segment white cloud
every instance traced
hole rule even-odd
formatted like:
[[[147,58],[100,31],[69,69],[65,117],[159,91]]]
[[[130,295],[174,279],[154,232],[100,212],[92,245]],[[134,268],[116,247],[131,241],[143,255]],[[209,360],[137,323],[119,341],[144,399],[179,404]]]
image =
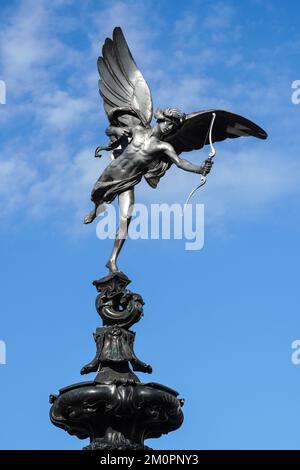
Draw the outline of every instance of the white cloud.
[[[232,25],[232,21],[234,14],[234,9],[231,5],[219,2],[218,2],[211,5],[209,14],[205,18],[203,22],[203,26],[208,29],[217,30],[219,31],[224,29],[228,29]]]
[[[105,156],[100,162],[92,157],[95,146],[106,141],[105,134],[97,136],[95,128],[106,121],[97,90],[96,59],[105,36],[111,36],[113,27],[118,23],[122,26],[134,55],[145,77],[151,83],[155,106],[178,106],[188,112],[210,107],[225,108],[261,121],[275,114],[273,127],[284,127],[287,135],[293,128],[284,99],[278,88],[284,89],[284,76],[272,80],[272,55],[258,50],[254,61],[246,60],[245,53],[237,45],[239,30],[234,22],[235,12],[232,8],[219,3],[212,6],[205,15],[195,15],[188,4],[181,17],[171,28],[167,20],[141,2],[120,2],[96,4],[92,12],[76,2],[77,15],[70,16],[59,9],[67,3],[60,1],[55,2],[23,0],[16,9],[10,8],[7,22],[0,32],[0,53],[2,67],[9,91],[8,102],[1,118],[10,130],[10,142],[1,153],[0,170],[0,198],[6,214],[14,214],[20,207],[32,217],[72,220],[75,216],[77,223],[88,209],[91,187],[108,161]],[[275,144],[262,142],[258,145],[239,145],[235,140],[230,148],[236,148],[237,153],[226,150],[226,143],[221,143],[215,166],[206,186],[198,197],[203,197],[210,208],[211,220],[257,214],[264,208],[272,207],[273,202],[298,190],[299,169],[291,158],[281,155]],[[147,186],[137,189],[140,199],[182,201],[198,178],[173,169],[165,176],[156,192]],[[221,64],[226,64],[232,76],[225,80],[217,71]],[[69,35],[82,34],[82,43],[72,43]],[[282,49],[276,51],[276,60],[283,53]],[[20,156],[15,148],[23,149]],[[290,132],[287,145],[294,134]],[[284,158],[284,168],[280,167]],[[28,129],[23,131],[26,122]]]
[[[58,90],[43,96],[40,101],[41,108],[38,110],[38,114],[43,118],[43,125],[47,128],[51,127],[53,131],[59,130],[63,131],[83,121],[90,112],[94,111],[94,107],[93,102],[85,97],[81,97],[79,98],[71,96],[66,92],[61,90]]]
[[[12,213],[17,212],[26,205],[26,198],[30,185],[36,181],[37,173],[33,167],[22,160],[22,156],[19,152],[18,156],[13,153],[0,155],[0,194],[1,208],[0,217],[5,217]]]
[[[11,92],[18,96],[25,91],[34,91],[35,86],[47,85],[47,77],[49,73],[46,67],[56,54],[59,43],[54,36],[48,35],[48,28],[49,16],[51,12],[44,1],[38,2],[31,0],[27,0],[20,3],[19,8],[15,8],[11,9],[8,15],[8,20],[0,34],[0,53],[3,72],[6,80],[10,86]]]
[[[269,211],[277,202],[286,200],[298,190],[300,174],[300,164],[296,161],[285,163],[286,156],[279,152],[273,152],[270,148],[266,150],[264,141],[257,143],[251,138],[244,139],[245,142],[239,145],[234,141],[230,143],[230,147],[237,147],[237,151],[225,149],[223,143],[216,143],[217,154],[211,174],[207,178],[207,183],[193,197],[191,203],[204,203],[206,208],[206,222],[211,226],[217,226],[236,221],[250,221],[258,218]],[[191,190],[199,183],[199,176],[179,170],[174,165],[164,177],[155,191],[152,190],[145,185],[138,193],[139,202],[151,203],[174,202],[183,204]],[[200,152],[194,152],[186,154],[186,158],[199,165],[208,155],[208,149],[206,148]]]

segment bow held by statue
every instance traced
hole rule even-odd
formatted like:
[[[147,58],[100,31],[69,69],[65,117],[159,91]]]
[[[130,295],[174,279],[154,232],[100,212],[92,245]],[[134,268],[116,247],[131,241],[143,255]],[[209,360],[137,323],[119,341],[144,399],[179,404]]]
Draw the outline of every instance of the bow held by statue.
[[[200,183],[192,190],[187,199],[184,205],[183,212],[183,214],[189,202],[192,197],[197,191],[199,189],[205,184],[207,179],[207,175],[210,171],[213,164],[212,158],[216,155],[216,151],[213,145],[212,138],[212,133],[214,122],[216,117],[216,113],[212,113],[212,117],[208,133],[210,149],[209,157],[205,160],[204,165],[203,171],[201,172]],[[204,140],[207,140],[207,136],[206,139]]]

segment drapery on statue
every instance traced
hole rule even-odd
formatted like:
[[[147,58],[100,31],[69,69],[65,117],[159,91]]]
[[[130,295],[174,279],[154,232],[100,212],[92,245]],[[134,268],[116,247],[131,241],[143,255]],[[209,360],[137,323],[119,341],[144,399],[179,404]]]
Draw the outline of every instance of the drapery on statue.
[[[112,202],[118,196],[120,212],[120,219],[112,253],[106,265],[111,272],[118,272],[117,259],[128,233],[134,202],[134,187],[144,177],[152,188],[156,188],[159,181],[173,163],[183,170],[200,174],[203,179],[199,186],[205,182],[205,176],[211,171],[213,151],[200,167],[178,156],[183,152],[199,149],[210,143],[212,149],[212,142],[243,136],[252,136],[262,139],[268,138],[266,132],[254,123],[241,116],[222,110],[215,109],[196,112],[187,115],[176,109],[170,108],[156,111],[154,115],[157,122],[153,128],[150,124],[153,116],[153,106],[150,90],[131,54],[121,29],[118,27],[113,30],[113,39],[106,38],[101,55],[98,60],[98,70],[100,75],[99,88],[109,122],[106,132],[110,139],[109,145],[105,147],[97,147],[95,156],[100,157],[103,150],[111,152],[112,161],[97,181],[93,189],[91,198],[95,206],[83,221],[90,224],[103,209],[103,204]]]

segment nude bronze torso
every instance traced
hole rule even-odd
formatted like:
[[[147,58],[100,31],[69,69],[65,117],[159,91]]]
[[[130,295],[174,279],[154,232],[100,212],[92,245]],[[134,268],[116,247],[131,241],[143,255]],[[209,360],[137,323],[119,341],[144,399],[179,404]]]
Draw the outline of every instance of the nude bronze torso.
[[[111,272],[118,272],[117,260],[127,235],[134,203],[134,188],[144,176],[151,187],[156,187],[160,179],[173,163],[180,169],[206,176],[211,171],[213,154],[200,165],[196,165],[178,156],[183,152],[199,149],[210,143],[243,136],[252,136],[266,140],[267,133],[254,123],[243,117],[223,110],[215,109],[197,112],[186,115],[177,109],[171,108],[156,111],[155,116],[157,122],[155,126],[151,127],[153,108],[150,89],[136,65],[120,28],[114,28],[113,40],[107,38],[103,46],[102,55],[98,60],[98,68],[100,76],[99,89],[109,121],[106,133],[110,138],[109,146],[97,148],[95,156],[101,156],[100,151],[106,150],[111,152],[112,161],[97,181],[93,189],[91,198],[95,206],[85,218],[85,224],[91,223],[103,209],[105,203],[110,203],[118,196],[120,212],[120,221],[112,253],[106,265]]]

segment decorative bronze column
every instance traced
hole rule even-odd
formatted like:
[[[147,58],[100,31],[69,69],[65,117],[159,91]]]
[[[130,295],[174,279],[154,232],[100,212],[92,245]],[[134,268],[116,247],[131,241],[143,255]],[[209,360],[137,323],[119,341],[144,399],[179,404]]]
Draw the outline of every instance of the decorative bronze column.
[[[163,385],[155,383],[141,383],[130,367],[135,371],[151,373],[152,367],[138,359],[134,351],[135,333],[129,329],[143,317],[143,300],[141,296],[126,289],[131,280],[122,272],[111,274],[93,283],[99,293],[96,299],[96,309],[102,320],[103,326],[96,329],[94,336],[96,347],[96,354],[93,360],[81,369],[81,374],[97,372],[94,381],[71,385],[60,390],[59,395],[50,395],[51,404],[50,417],[53,424],[82,439],[90,437],[90,445],[84,448],[89,450],[136,449],[148,449],[143,442],[148,438],[155,438],[179,428],[183,420],[182,406],[184,401],[178,398],[177,392]]]

